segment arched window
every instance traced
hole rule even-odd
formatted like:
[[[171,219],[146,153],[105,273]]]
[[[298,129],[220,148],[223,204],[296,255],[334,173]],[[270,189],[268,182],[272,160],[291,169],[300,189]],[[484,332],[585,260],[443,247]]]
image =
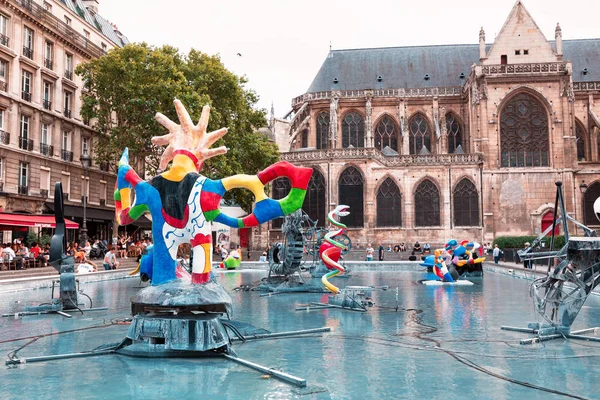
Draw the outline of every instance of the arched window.
[[[454,220],[455,226],[480,226],[480,220],[478,192],[474,184],[470,180],[465,178],[460,181],[456,186],[453,192]]]
[[[301,148],[307,148],[308,146],[308,141],[309,131],[308,129],[304,129],[301,134]]]
[[[409,125],[410,127],[410,137],[409,142],[410,150],[410,154],[418,154],[424,146],[428,151],[431,151],[431,135],[428,122],[426,118],[421,114],[416,114],[410,121]]]
[[[363,179],[362,175],[358,169],[352,166],[344,170],[340,177],[338,185],[339,193],[339,199],[338,204],[344,204],[349,206],[350,215],[343,217],[340,220],[349,227],[362,227],[364,223],[363,212]]]
[[[427,179],[419,184],[415,192],[415,199],[414,203],[415,207],[415,226],[419,227],[424,226],[440,226],[440,199],[439,192],[435,184]]]
[[[577,156],[577,160],[580,161],[585,161],[586,156],[585,155],[585,144],[586,140],[585,135],[585,131],[583,127],[579,121],[576,121],[576,134]]]
[[[399,188],[389,176],[381,185],[377,194],[377,227],[396,227],[401,226],[401,194]]]
[[[460,145],[464,148],[462,145],[463,142],[461,126],[455,114],[453,113],[446,113],[446,128],[448,139],[448,153],[451,154],[455,152],[456,148]]]
[[[315,168],[313,168],[313,172],[309,183],[306,195],[302,208],[314,222],[318,220],[318,226],[326,226],[327,223],[325,219],[326,211],[326,189],[324,176]]]
[[[600,225],[600,222],[596,216],[594,212],[593,206],[595,201],[600,197],[600,182],[597,181],[590,185],[584,194],[584,225],[589,226],[596,226]]]
[[[508,101],[501,114],[500,122],[501,156],[501,167],[528,167],[549,166],[549,158],[548,120],[546,110],[540,102],[530,94],[520,93]]]
[[[316,130],[316,149],[327,149],[327,143],[329,128],[329,113],[323,112],[318,115],[317,119]]]
[[[398,130],[393,120],[388,116],[384,116],[380,121],[377,126],[375,132],[375,147],[380,150],[382,150],[387,146],[388,146],[395,151],[398,152]]]
[[[342,147],[345,148],[352,146],[353,147],[364,147],[364,123],[360,114],[354,112],[350,112],[344,116],[342,124]]]
[[[291,181],[287,178],[279,178],[274,180],[272,184],[272,198],[276,200],[282,199],[287,196],[291,189]],[[272,228],[276,228],[278,229],[282,227],[283,222],[284,218],[282,216],[281,218],[277,218],[272,221]]]

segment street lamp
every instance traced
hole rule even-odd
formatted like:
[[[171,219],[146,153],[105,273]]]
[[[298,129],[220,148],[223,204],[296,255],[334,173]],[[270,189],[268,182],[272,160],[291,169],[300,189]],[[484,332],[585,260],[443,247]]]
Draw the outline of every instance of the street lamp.
[[[579,186],[580,191],[582,195],[582,205],[583,203],[582,210],[583,214],[581,223],[582,222],[584,226],[585,224],[586,213],[585,200],[585,192],[587,191],[588,187],[588,186],[583,179],[582,182]]]
[[[80,156],[80,160],[82,165],[84,177],[82,198],[83,202],[83,221],[82,226],[80,230],[80,245],[82,248],[85,247],[88,240],[87,229],[87,218],[86,214],[87,198],[87,171],[91,164],[91,157],[85,152]]]

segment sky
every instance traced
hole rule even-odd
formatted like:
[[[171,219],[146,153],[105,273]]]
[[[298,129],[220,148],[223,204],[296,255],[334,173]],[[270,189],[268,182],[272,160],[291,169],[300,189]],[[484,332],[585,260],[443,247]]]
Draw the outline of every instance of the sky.
[[[283,117],[291,108],[291,99],[306,92],[331,48],[341,49],[449,44],[476,44],[481,26],[486,31],[486,41],[490,43],[501,28],[514,4],[514,0],[440,0],[436,1],[374,0],[369,1],[307,0],[292,1],[288,0],[99,0],[99,13],[118,26],[131,42],[146,42],[152,45],[170,44],[186,54],[192,47],[210,55],[218,54],[226,67],[238,75],[245,75],[249,80],[247,87],[256,91],[260,98],[257,107],[269,110],[273,102],[276,117]],[[600,38],[600,26],[596,19],[600,12],[600,2],[589,0],[527,0],[523,3],[547,38],[553,41],[556,22],[560,23],[564,39]]]

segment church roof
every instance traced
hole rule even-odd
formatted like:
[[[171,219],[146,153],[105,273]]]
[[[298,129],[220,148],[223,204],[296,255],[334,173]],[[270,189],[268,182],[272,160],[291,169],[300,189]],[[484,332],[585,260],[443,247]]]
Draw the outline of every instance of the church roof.
[[[479,62],[479,44],[463,44],[461,45],[445,45],[333,50],[329,54],[314,79],[307,92],[338,90],[409,88],[455,86],[462,86],[469,75],[473,64]],[[578,39],[576,40],[563,40],[563,59],[573,62],[573,81],[600,81],[600,39]],[[580,73],[585,67],[588,71],[587,76]],[[460,79],[461,73],[464,73],[464,79]],[[489,43],[486,50],[489,51]]]

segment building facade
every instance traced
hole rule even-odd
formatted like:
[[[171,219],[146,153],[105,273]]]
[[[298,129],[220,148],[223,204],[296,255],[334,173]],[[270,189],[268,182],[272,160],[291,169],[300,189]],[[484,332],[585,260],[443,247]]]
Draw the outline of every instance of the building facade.
[[[500,235],[537,235],[552,222],[557,181],[562,181],[568,213],[590,226],[599,227],[592,210],[592,202],[600,196],[600,69],[600,39],[562,40],[561,28],[557,24],[554,41],[548,41],[522,3],[517,1],[493,43],[486,44],[483,27],[479,34],[479,44],[337,50],[330,52],[307,92],[293,100],[294,117],[291,121],[287,149],[281,157],[293,163],[315,168],[303,209],[321,225],[325,224],[327,212],[339,204],[349,204],[351,214],[342,221],[350,227],[350,235],[358,244],[426,241],[440,244],[451,238],[490,241]],[[273,186],[273,197],[283,197],[289,189],[288,181],[278,180]],[[274,241],[282,238],[276,222],[271,226],[269,240]]]
[[[97,0],[0,0],[0,207],[4,213],[18,213],[39,214],[53,212],[54,182],[61,182],[65,196],[65,217],[82,223],[84,195],[87,197],[87,224],[89,237],[111,238],[114,216],[114,203],[112,194],[116,177],[114,167],[106,163],[94,164],[84,173],[80,159],[82,154],[93,155],[95,134],[88,121],[83,120],[80,113],[83,84],[80,77],[73,73],[78,64],[100,56],[112,48],[125,45],[128,41],[116,27],[99,15]],[[2,224],[3,241],[9,240],[16,228]],[[84,193],[84,175],[87,175],[86,193]]]

